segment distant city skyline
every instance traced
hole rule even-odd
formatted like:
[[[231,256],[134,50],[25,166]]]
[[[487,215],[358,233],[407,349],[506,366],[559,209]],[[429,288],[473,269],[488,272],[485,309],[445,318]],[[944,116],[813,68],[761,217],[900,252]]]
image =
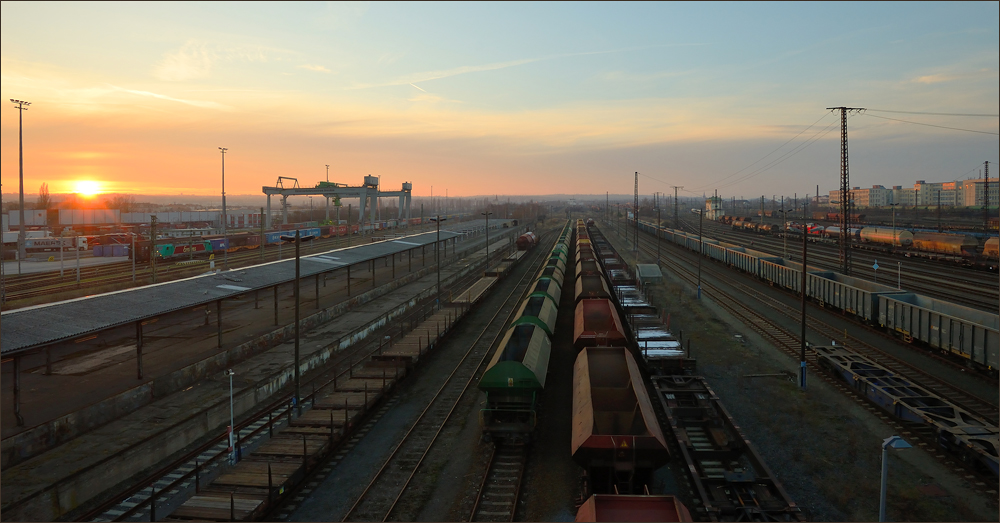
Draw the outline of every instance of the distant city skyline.
[[[851,185],[859,187],[979,178],[983,161],[1000,161],[1000,4],[995,2],[837,3],[92,3],[3,2],[0,61],[2,97],[33,102],[24,115],[25,194],[35,194],[44,182],[53,194],[81,191],[143,194],[212,196],[221,193],[221,147],[226,147],[226,196],[257,195],[280,176],[297,177],[303,186],[329,179],[356,186],[366,174],[380,176],[387,190],[412,181],[415,196],[449,196],[632,193],[633,172],[640,172],[640,193],[673,193],[671,186],[683,186],[680,196],[786,194],[827,193],[839,186],[839,118],[825,108],[841,105],[870,108],[849,121]],[[0,115],[0,169],[5,203],[18,188],[18,113],[9,102]]]

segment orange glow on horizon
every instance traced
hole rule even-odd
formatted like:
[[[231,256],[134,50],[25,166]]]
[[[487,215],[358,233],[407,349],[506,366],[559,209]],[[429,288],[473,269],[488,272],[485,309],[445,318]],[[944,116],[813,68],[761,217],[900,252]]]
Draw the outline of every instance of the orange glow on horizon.
[[[100,183],[92,180],[81,180],[76,182],[75,187],[75,192],[80,195],[87,198],[92,197],[102,192]]]

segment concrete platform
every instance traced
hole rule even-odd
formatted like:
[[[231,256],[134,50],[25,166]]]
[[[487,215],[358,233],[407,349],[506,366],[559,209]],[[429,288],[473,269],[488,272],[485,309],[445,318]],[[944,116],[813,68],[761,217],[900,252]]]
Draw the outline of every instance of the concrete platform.
[[[229,422],[229,382],[220,373],[112,421],[45,453],[3,470],[3,518],[9,520],[54,520],[100,493],[109,486],[127,478],[144,469],[156,466],[189,444],[215,434],[222,435]],[[394,290],[368,303],[356,307],[305,335],[300,345],[302,373],[318,369],[336,352],[365,338],[358,333],[371,333],[392,321],[389,312],[405,310],[417,294],[432,295],[436,285],[436,274],[430,273],[406,287]],[[291,365],[294,343],[286,342],[233,366],[236,374],[234,400],[237,417],[256,408],[291,383],[293,375]],[[354,378],[337,382],[337,392],[381,390],[383,378]],[[474,266],[457,260],[441,270],[443,280],[468,272]],[[301,456],[301,434],[297,434],[298,450],[289,442],[270,449],[273,456]],[[314,449],[329,444],[329,435],[319,433],[305,438]],[[369,367],[370,372],[402,375],[406,370],[394,365],[389,368]],[[203,500],[206,510],[216,505],[215,501]],[[252,513],[254,504],[246,503],[244,514]],[[206,517],[195,514],[182,516],[175,513],[172,517]],[[468,256],[478,261],[482,250]],[[229,518],[227,497],[225,501],[225,519]],[[448,314],[433,322],[447,322]],[[456,311],[448,311],[453,319]]]

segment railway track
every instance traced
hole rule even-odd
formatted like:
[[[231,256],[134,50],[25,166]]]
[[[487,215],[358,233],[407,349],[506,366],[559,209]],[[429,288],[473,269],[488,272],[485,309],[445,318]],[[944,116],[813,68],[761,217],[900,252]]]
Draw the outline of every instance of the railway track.
[[[410,428],[345,515],[342,521],[387,521],[391,518],[406,520],[406,515],[400,515],[407,491],[428,454],[461,400],[468,391],[478,392],[474,386],[476,378],[492,354],[491,349],[503,334],[532,280],[533,271],[527,270],[523,275],[473,343]],[[539,247],[535,249],[530,263],[534,267],[542,255],[549,251]]]
[[[80,281],[77,283],[75,266],[70,262],[66,262],[65,274],[61,276],[55,271],[17,275],[5,275],[5,310],[20,301],[46,296],[59,295],[59,299],[92,293],[95,287],[118,286],[140,286],[152,283],[153,272],[149,262],[137,263],[134,284],[132,274],[132,261],[127,260],[98,266],[80,268]],[[157,261],[156,282],[163,282],[195,276],[209,270],[209,260],[205,258],[184,259],[180,257]],[[287,246],[283,248],[271,245],[263,249],[249,249],[229,253],[228,267],[234,269],[294,257],[294,248]],[[349,238],[345,236],[318,240],[304,248],[303,255],[369,242],[371,237]],[[420,228],[406,231],[411,234],[427,232]],[[215,259],[216,267],[221,269],[222,259]]]
[[[816,376],[846,393],[866,408],[916,441],[918,445],[924,447],[939,461],[957,474],[966,475],[970,470],[946,453],[937,451],[937,442],[933,431],[922,425],[898,421],[874,409],[868,400],[822,369],[814,352],[806,351],[806,362],[812,376]],[[796,360],[800,358],[800,338],[761,313],[755,305],[762,299],[761,292],[750,292],[746,301],[721,299],[713,301],[775,346]],[[661,257],[674,272],[693,286],[698,285],[694,271],[672,257]],[[957,391],[958,403],[965,401],[967,405],[988,409],[992,403],[962,391]],[[712,274],[732,285],[749,289],[729,275],[711,269],[711,264],[702,263],[703,270],[707,266]],[[655,257],[656,248],[652,239],[644,232],[640,246],[644,253]],[[702,287],[716,292],[718,296],[729,295],[726,291],[702,278]],[[904,375],[920,373],[922,377],[930,375],[912,367],[904,362],[897,363],[906,369]],[[979,480],[976,484],[983,493],[988,493],[996,487]],[[934,386],[946,391],[953,388],[932,377]],[[870,349],[877,351],[879,359],[894,360],[890,356],[869,345]],[[983,418],[995,420],[997,407],[993,405],[991,414]],[[969,410],[975,414],[982,415],[983,410]],[[946,393],[940,395],[951,400],[951,396]],[[854,349],[857,342],[848,347]],[[992,482],[996,478],[984,478]],[[822,324],[827,330],[832,328]]]
[[[509,522],[514,520],[519,499],[520,489],[526,467],[528,448],[527,444],[514,444],[497,442],[494,447],[488,469],[479,488],[469,521],[480,522]]]
[[[222,433],[144,477],[78,517],[76,521],[145,521],[155,517],[158,505],[160,515],[165,512],[164,506],[181,501],[224,469],[228,456],[228,434]],[[427,298],[423,305],[403,316],[393,320],[391,328],[371,337],[373,341],[352,347],[338,353],[328,365],[327,371],[315,376],[304,376],[302,382],[302,409],[309,410],[317,397],[349,376],[361,362],[379,353],[383,345],[387,343],[386,334],[391,339],[401,338],[423,319],[436,310],[432,298]],[[236,439],[248,451],[288,425],[293,416],[292,393],[287,392],[235,425]],[[443,288],[443,292],[471,284],[475,279],[475,275],[469,275]],[[381,391],[372,390],[370,394],[385,394],[398,376],[390,374],[382,382],[390,387]],[[203,413],[191,413],[197,417]]]
[[[868,249],[861,243],[854,253],[854,275],[874,279],[876,271],[871,268],[876,259],[882,258],[883,276],[877,280],[889,286],[897,280],[907,284],[908,289],[933,297],[991,312],[997,309],[998,288],[996,277],[989,278],[984,275],[995,274],[937,262],[922,258],[901,258],[888,252],[875,252]],[[781,256],[784,250],[783,240],[778,237],[746,232],[737,232],[713,222],[705,226],[705,236]],[[841,267],[838,248],[824,243],[810,243],[810,264],[830,270],[839,271]],[[787,252],[791,257],[799,256],[800,237],[789,241]],[[901,277],[894,274],[892,261],[905,261],[906,268]],[[697,234],[699,226],[682,220],[682,227],[685,231]],[[747,245],[751,241],[755,242],[753,246]]]

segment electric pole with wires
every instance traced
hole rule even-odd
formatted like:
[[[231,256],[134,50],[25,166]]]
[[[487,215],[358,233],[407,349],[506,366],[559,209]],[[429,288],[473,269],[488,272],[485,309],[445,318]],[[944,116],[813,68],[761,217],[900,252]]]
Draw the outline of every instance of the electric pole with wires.
[[[851,224],[851,216],[849,172],[848,151],[847,118],[849,112],[860,112],[866,110],[863,108],[831,107],[826,109],[840,111],[841,115],[841,189],[840,193],[841,203],[841,254],[843,262],[843,274],[851,275],[851,250],[852,240],[850,232]]]

